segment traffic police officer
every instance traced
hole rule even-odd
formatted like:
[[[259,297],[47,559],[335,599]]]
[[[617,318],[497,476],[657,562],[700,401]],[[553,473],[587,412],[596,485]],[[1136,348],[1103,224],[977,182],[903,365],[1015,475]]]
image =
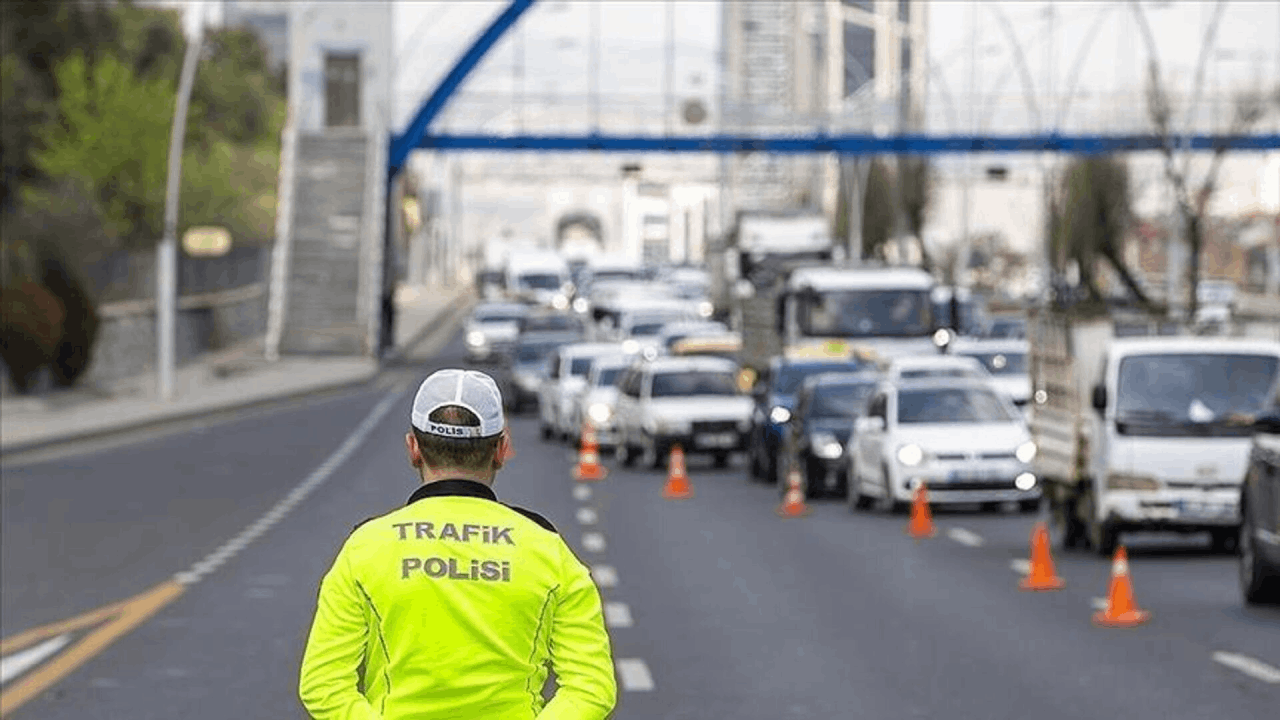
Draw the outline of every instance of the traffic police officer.
[[[299,693],[303,705],[315,719],[459,718],[565,720],[606,718],[616,703],[616,683],[599,593],[588,572],[546,519],[531,511],[499,503],[490,485],[512,450],[500,393],[492,378],[480,372],[448,369],[431,374],[421,385],[414,400],[406,442],[409,459],[423,481],[404,507],[359,524],[349,537],[320,585],[318,606],[302,662]],[[555,671],[558,690],[548,702],[541,696],[549,667]]]

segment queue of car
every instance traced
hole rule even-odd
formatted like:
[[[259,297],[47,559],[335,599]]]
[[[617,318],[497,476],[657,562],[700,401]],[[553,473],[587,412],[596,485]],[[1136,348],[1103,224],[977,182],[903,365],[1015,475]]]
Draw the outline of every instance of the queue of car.
[[[930,503],[975,505],[985,510],[1009,507],[1035,513],[1045,498],[1029,416],[1037,404],[1029,373],[1029,346],[1020,317],[989,319],[990,335],[935,338],[935,352],[872,357],[832,345],[776,356],[758,376],[735,359],[744,338],[706,313],[705,272],[688,266],[654,273],[623,264],[603,266],[594,277],[584,270],[569,302],[525,293],[522,303],[488,299],[476,307],[464,333],[470,360],[500,364],[504,399],[516,414],[536,405],[542,438],[577,444],[589,423],[602,450],[611,450],[622,465],[661,470],[677,445],[690,457],[704,457],[721,469],[739,458],[748,480],[772,484],[782,493],[796,470],[808,498],[843,498],[851,511],[880,509],[904,513],[921,483],[928,488]],[[1248,602],[1280,602],[1280,396],[1276,396],[1270,414],[1258,419],[1241,496],[1240,585]]]

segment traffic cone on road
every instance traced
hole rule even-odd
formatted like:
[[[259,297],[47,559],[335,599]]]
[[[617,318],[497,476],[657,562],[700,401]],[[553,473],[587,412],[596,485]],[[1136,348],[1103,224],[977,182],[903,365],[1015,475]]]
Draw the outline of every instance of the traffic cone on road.
[[[1106,608],[1094,614],[1093,619],[1094,624],[1107,627],[1133,627],[1144,623],[1150,618],[1150,613],[1139,608],[1134,600],[1126,549],[1122,546],[1117,549],[1113,559],[1111,583]]]
[[[785,518],[809,515],[810,509],[805,502],[805,495],[802,476],[798,468],[792,467],[788,473],[787,478],[787,488],[783,501],[776,511],[778,515]]]
[[[921,481],[916,489],[909,522],[907,529],[907,534],[916,539],[928,538],[936,536],[936,530],[930,512],[925,484]]]
[[[663,497],[669,499],[685,499],[693,497],[693,491],[686,471],[684,451],[680,445],[674,445],[670,452],[668,478],[663,490]]]
[[[1034,591],[1049,591],[1061,589],[1066,584],[1062,578],[1057,576],[1051,555],[1048,529],[1044,522],[1038,522],[1034,528],[1031,539],[1030,571],[1020,584],[1021,590]]]
[[[608,470],[601,465],[597,442],[593,426],[589,420],[584,425],[578,465],[571,471],[576,481],[583,482],[598,481],[604,479]]]

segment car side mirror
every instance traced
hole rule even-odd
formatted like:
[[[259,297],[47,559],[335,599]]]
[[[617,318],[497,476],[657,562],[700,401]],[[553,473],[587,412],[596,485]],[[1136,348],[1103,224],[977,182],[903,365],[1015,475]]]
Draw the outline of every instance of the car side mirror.
[[[1258,416],[1254,421],[1253,428],[1256,433],[1271,435],[1280,434],[1280,409],[1273,409]]]
[[[1092,406],[1097,412],[1101,413],[1105,410],[1107,403],[1107,393],[1104,385],[1098,384],[1093,387],[1092,394]]]

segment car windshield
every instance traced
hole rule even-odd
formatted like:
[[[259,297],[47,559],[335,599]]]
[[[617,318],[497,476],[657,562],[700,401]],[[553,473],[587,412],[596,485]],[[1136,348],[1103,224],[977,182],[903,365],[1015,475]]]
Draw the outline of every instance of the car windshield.
[[[515,359],[518,364],[535,364],[543,361],[562,344],[560,343],[542,343],[538,344],[528,344],[518,346],[515,351]]]
[[[616,386],[618,380],[624,368],[619,367],[615,368],[609,368],[603,369],[597,374],[596,381],[596,387],[611,387]]]
[[[1163,354],[1125,357],[1120,363],[1115,405],[1116,420],[1120,433],[1134,435],[1250,435],[1252,417],[1266,407],[1277,381],[1278,358],[1268,355],[1230,354]]]
[[[570,375],[575,376],[583,376],[587,375],[590,369],[592,361],[590,357],[573,358],[570,364]]]
[[[642,278],[638,270],[605,270],[593,271],[590,279],[594,282],[620,280],[636,280]]]
[[[579,323],[575,318],[565,315],[550,315],[546,316],[530,316],[523,319],[520,327],[525,331],[552,331],[579,330]]]
[[[652,336],[660,333],[665,323],[658,322],[652,323],[644,323],[633,325],[630,331],[631,335],[636,336]]]
[[[993,375],[1024,375],[1028,373],[1027,362],[1027,354],[1023,352],[1004,352],[982,353],[965,353],[965,356],[975,358]]]
[[[875,385],[870,382],[848,384],[825,384],[815,388],[809,411],[810,416],[820,418],[851,418],[861,414],[865,407],[866,401]]]
[[[559,275],[551,273],[531,273],[519,275],[518,282],[520,287],[528,289],[543,290],[555,290],[560,288],[563,283],[563,279]]]
[[[480,316],[476,318],[477,322],[481,324],[514,323],[518,323],[521,319],[521,316],[513,314],[495,314],[491,315]]]
[[[655,398],[662,397],[706,395],[724,396],[739,394],[733,374],[721,371],[686,371],[684,372],[671,372],[655,374],[653,378],[651,396]]]
[[[935,368],[923,368],[906,370],[902,370],[899,374],[900,379],[912,379],[945,377],[965,378],[980,376],[974,370],[966,368],[946,367],[937,367]]]
[[[997,319],[992,321],[988,333],[991,337],[1002,338],[1021,338],[1025,337],[1025,321],[1018,319]]]
[[[898,423],[903,424],[946,423],[1006,423],[1018,420],[992,390],[973,388],[931,388],[923,389],[901,390],[898,396]]]
[[[933,324],[929,293],[924,290],[859,290],[803,294],[799,296],[799,323],[801,332],[807,336],[874,337],[886,336],[913,337],[930,335]]]
[[[783,366],[779,371],[774,383],[774,393],[789,395],[795,394],[799,389],[805,378],[821,373],[830,372],[848,372],[856,370],[860,367],[856,362],[843,361],[828,363]]]

